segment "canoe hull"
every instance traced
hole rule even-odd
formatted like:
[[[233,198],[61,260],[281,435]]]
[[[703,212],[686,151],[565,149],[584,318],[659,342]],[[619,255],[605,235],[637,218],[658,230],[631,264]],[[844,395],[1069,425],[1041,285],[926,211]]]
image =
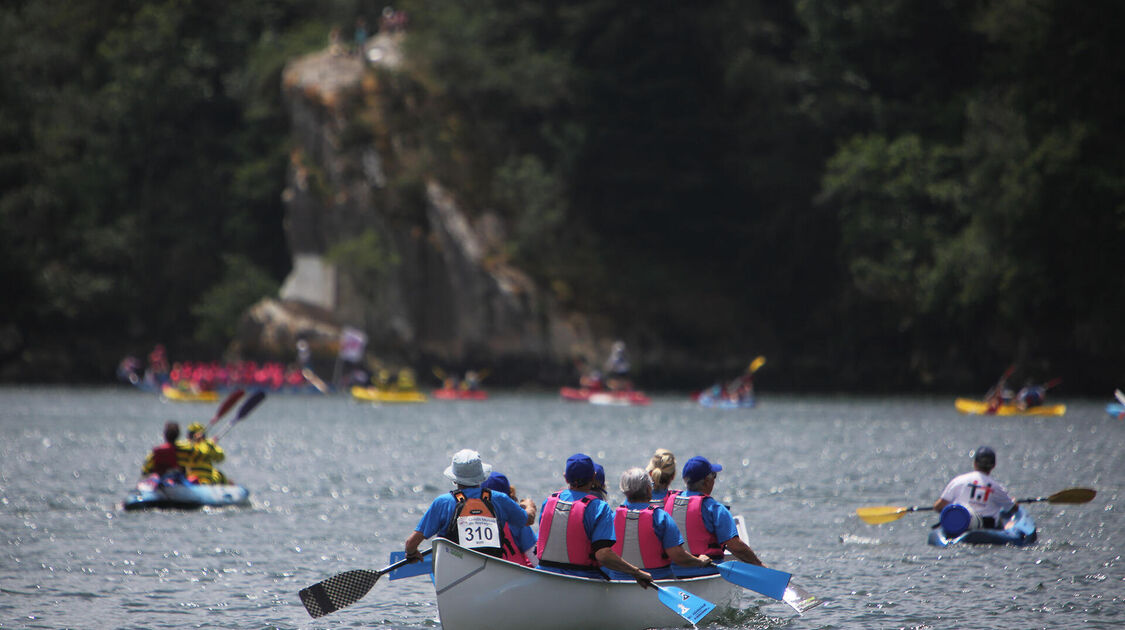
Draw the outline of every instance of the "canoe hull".
[[[369,387],[353,386],[350,391],[352,396],[358,400],[369,402],[396,403],[417,403],[426,402],[427,398],[423,393],[416,391],[400,391],[386,390],[373,387]]]
[[[175,509],[188,510],[209,507],[246,506],[250,504],[248,489],[237,485],[197,484],[161,480],[154,476],[145,479],[138,483],[136,488],[129,493],[123,503],[123,509],[128,511],[148,509]]]
[[[940,527],[932,530],[929,534],[927,542],[932,546],[945,547],[956,544],[983,544],[1025,546],[1034,543],[1037,539],[1037,529],[1033,519],[1022,506],[1017,509],[1016,513],[1006,520],[1002,520],[1002,528],[992,529],[974,529],[952,538],[947,538]]]
[[[1032,407],[1022,410],[1015,405],[1003,404],[992,414],[987,413],[988,406],[986,402],[962,398],[957,398],[955,402],[956,409],[963,414],[982,415],[1015,416],[1019,415],[1044,416],[1063,416],[1066,411],[1066,405],[1045,405]]]
[[[612,582],[561,575],[524,567],[466,549],[438,537],[434,542],[434,586],[443,630],[498,630],[534,627],[538,630],[575,630],[613,628],[622,630],[687,626],[686,621],[661,603],[655,590],[643,589],[634,582]],[[716,575],[683,580],[660,580],[659,584],[679,587],[716,605],[709,617],[738,606],[742,589]]]

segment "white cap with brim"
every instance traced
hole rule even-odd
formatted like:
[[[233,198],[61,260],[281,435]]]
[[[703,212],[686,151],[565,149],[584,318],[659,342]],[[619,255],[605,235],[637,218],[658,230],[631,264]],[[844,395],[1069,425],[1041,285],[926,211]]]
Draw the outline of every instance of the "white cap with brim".
[[[463,449],[454,454],[451,464],[444,472],[445,476],[460,485],[471,486],[479,485],[487,479],[492,469],[491,465],[482,462],[479,453],[470,449]]]

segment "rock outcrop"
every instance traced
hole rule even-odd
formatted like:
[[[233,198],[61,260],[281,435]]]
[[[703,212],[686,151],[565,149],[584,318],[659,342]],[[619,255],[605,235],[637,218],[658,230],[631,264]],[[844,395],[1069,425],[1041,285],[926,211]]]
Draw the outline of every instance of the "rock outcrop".
[[[498,382],[518,383],[522,380],[555,380],[568,375],[575,356],[591,358],[598,353],[588,317],[560,311],[546,292],[540,290],[526,274],[506,263],[500,254],[505,226],[497,216],[461,206],[456,192],[445,187],[436,173],[423,174],[419,192],[424,208],[411,210],[390,182],[409,164],[417,163],[407,142],[387,122],[386,104],[396,99],[394,79],[402,64],[394,36],[381,35],[369,41],[364,57],[321,52],[290,62],[283,75],[284,98],[289,111],[294,145],[285,193],[287,237],[294,267],[277,300],[266,300],[248,312],[240,345],[289,353],[298,335],[308,339],[321,357],[335,351],[334,340],[344,325],[360,329],[369,337],[368,354],[386,364],[428,366],[490,366]]]

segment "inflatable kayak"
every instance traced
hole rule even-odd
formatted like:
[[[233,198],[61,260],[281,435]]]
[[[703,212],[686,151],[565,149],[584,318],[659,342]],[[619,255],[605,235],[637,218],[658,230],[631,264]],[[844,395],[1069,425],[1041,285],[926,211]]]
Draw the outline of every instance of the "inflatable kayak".
[[[963,414],[1011,416],[1016,415],[1061,416],[1066,413],[1066,405],[1061,404],[1030,407],[1022,410],[1014,404],[1003,404],[992,413],[988,413],[988,406],[987,402],[961,398],[956,398],[955,403],[956,409]]]
[[[941,524],[930,532],[927,541],[931,546],[946,547],[957,543],[974,544],[984,544],[1025,546],[1037,541],[1037,529],[1033,519],[1022,506],[1018,507],[1015,513],[1000,517],[997,528],[988,528],[972,527],[975,521],[967,509],[959,505],[949,505],[942,511]]]
[[[385,389],[374,387],[353,386],[350,391],[352,396],[359,400],[369,402],[402,403],[417,403],[426,402],[427,398],[422,392],[416,390],[406,391],[401,391]]]
[[[433,398],[441,400],[473,400],[478,401],[488,399],[488,393],[482,390],[467,390],[448,388],[442,389],[434,390],[432,393]]]
[[[700,405],[705,407],[726,409],[747,408],[753,408],[756,404],[756,400],[754,396],[733,400],[723,397],[717,397],[713,396],[708,393],[705,393],[698,396],[697,401]]]
[[[161,392],[162,396],[167,400],[181,402],[217,402],[220,397],[220,392],[213,390],[193,390],[183,389],[170,385],[162,385]]]
[[[238,485],[198,484],[190,483],[180,472],[162,477],[154,474],[142,479],[126,497],[122,506],[126,511],[159,508],[168,509],[198,509],[204,507],[245,506],[250,505],[248,489]]]
[[[1125,418],[1125,406],[1116,402],[1114,403],[1108,403],[1105,408],[1107,413],[1108,414],[1116,419],[1120,419]]]
[[[599,405],[650,405],[651,399],[642,392],[635,390],[593,390],[586,388],[580,388],[562,387],[559,394],[564,400],[574,402],[586,402]]]

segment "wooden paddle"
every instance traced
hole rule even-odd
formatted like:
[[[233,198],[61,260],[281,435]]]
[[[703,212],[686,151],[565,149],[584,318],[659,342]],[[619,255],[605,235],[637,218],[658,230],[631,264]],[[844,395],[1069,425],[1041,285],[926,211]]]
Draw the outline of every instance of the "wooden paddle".
[[[354,570],[341,573],[299,591],[299,596],[310,616],[316,618],[331,613],[356,602],[368,593],[381,576],[411,562],[411,560],[404,559],[377,571],[365,570]],[[421,552],[423,556],[430,553],[432,548]]]
[[[242,389],[237,389],[228,395],[207,425],[204,430],[204,434],[214,426],[220,419],[226,415],[229,411],[246,392]]]
[[[259,390],[250,396],[242,405],[239,409],[238,413],[222,431],[212,439],[216,442],[230,431],[233,427],[250,414],[251,411],[259,405],[266,395],[265,391]]]
[[[856,513],[861,519],[870,524],[881,524],[895,521],[903,517],[906,513],[922,511],[933,511],[933,506],[914,506],[910,507],[898,506],[874,506],[857,508]],[[1087,488],[1070,488],[1055,493],[1046,497],[1037,497],[1022,499],[1017,503],[1049,502],[1053,503],[1076,504],[1087,503],[1095,497],[1097,491]]]

